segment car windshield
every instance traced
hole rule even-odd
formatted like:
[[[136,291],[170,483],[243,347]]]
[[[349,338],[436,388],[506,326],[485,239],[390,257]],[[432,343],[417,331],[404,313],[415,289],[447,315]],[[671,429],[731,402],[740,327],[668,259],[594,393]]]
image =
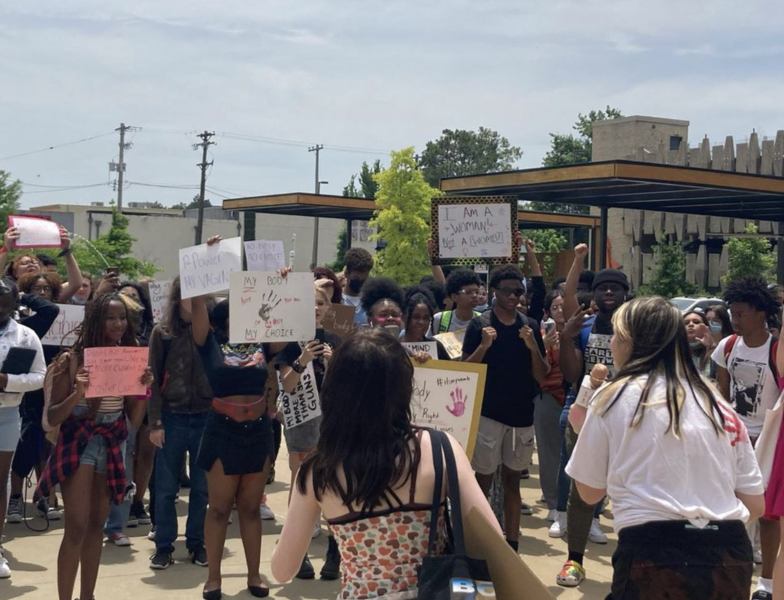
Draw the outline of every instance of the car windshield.
[[[691,306],[695,303],[695,299],[683,298],[676,298],[669,300],[673,305],[680,310],[685,310]]]

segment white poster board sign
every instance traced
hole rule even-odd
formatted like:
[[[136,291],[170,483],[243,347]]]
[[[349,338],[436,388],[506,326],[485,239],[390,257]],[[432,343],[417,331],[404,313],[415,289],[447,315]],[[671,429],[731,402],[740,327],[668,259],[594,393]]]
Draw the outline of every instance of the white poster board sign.
[[[73,346],[78,336],[78,331],[74,331],[83,324],[85,313],[85,307],[76,305],[58,305],[60,311],[57,318],[41,341],[42,345],[47,345],[67,347]]]
[[[154,323],[159,323],[162,318],[173,282],[170,280],[162,280],[160,281],[153,281],[149,283],[149,291]]]
[[[312,273],[290,273],[287,277],[283,277],[274,272],[232,272],[230,278],[230,342],[235,343],[247,343],[297,341],[312,341],[315,337],[315,291]]]
[[[57,247],[61,247],[60,228],[58,224],[50,220],[42,218],[28,217],[13,215],[8,217],[11,225],[19,230],[20,236],[14,243],[14,247],[19,248],[34,248]]]
[[[432,358],[436,360],[438,359],[437,344],[435,341],[427,341],[423,342],[404,342],[401,344],[412,352],[425,352]]]
[[[285,253],[282,241],[255,240],[244,242],[245,255],[247,262],[247,267],[248,271],[276,271],[285,268]]]
[[[412,401],[412,420],[415,425],[444,431],[452,435],[461,445],[470,459],[475,445],[484,391],[487,366],[483,364],[461,363],[434,360],[423,364],[414,363],[414,391]]]
[[[290,394],[284,391],[280,373],[277,372],[279,391],[278,408],[283,415],[285,429],[297,427],[322,415],[319,394],[316,384],[313,362],[309,362],[304,370],[294,391]]]
[[[179,249],[179,271],[181,279],[182,299],[190,298],[201,295],[221,292],[229,289],[229,274],[233,271],[241,271],[242,267],[241,252],[241,237],[223,240],[210,246],[206,244]]]
[[[487,258],[508,257],[512,255],[513,237],[509,204],[439,204],[438,209],[438,238],[439,258],[444,259],[467,258]]]

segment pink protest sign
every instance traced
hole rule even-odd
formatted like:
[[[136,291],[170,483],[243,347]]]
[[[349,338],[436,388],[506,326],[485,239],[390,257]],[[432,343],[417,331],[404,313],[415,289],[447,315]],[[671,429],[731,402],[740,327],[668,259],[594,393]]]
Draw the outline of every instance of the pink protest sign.
[[[89,372],[90,382],[86,391],[86,398],[126,396],[145,396],[147,387],[139,382],[148,364],[148,348],[114,347],[94,347],[84,349],[85,366]]]
[[[46,218],[11,215],[9,218],[9,222],[12,227],[16,227],[19,231],[20,235],[19,239],[15,241],[14,247],[19,248],[32,248],[61,247],[60,229],[59,225]]]

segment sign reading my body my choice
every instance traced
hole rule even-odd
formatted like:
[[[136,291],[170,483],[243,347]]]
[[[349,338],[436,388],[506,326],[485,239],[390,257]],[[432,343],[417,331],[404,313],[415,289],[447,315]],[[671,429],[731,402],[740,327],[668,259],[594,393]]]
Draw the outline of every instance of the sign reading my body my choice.
[[[173,282],[170,280],[163,280],[161,281],[151,281],[149,284],[150,299],[154,323],[159,323],[163,316],[166,306],[168,298]]]
[[[510,217],[510,204],[439,204],[438,209],[438,250],[440,259],[469,258],[489,258],[508,257],[512,255],[513,234]]]
[[[274,272],[233,272],[230,277],[230,343],[241,343],[310,341],[315,338],[315,291],[313,277],[310,273],[291,273],[285,278]]]
[[[200,295],[226,291],[229,287],[229,274],[233,271],[241,271],[242,267],[241,250],[241,237],[223,240],[210,246],[203,244],[179,250],[179,262],[181,282],[182,300]]]

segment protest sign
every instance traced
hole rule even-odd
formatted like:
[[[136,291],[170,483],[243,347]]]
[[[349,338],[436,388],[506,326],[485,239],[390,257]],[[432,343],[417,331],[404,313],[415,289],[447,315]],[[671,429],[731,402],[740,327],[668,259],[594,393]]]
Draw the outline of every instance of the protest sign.
[[[11,228],[15,227],[19,230],[20,236],[14,243],[14,248],[38,248],[51,247],[55,248],[61,246],[60,229],[59,225],[46,218],[12,215],[8,217]]]
[[[282,241],[255,240],[244,242],[245,254],[248,271],[276,271],[285,267],[285,253]]]
[[[328,309],[322,321],[322,326],[325,330],[335,334],[342,338],[345,338],[354,331],[354,319],[356,307],[347,305],[337,304],[332,304]]]
[[[298,384],[292,393],[284,392],[280,373],[277,372],[279,390],[278,409],[282,412],[286,429],[296,427],[322,415],[319,394],[316,384],[314,371],[312,362],[309,362],[300,377]],[[304,347],[304,343],[299,344]]]
[[[76,305],[58,305],[60,311],[57,318],[41,341],[42,345],[47,345],[69,347],[74,344],[78,336],[76,329],[80,327],[84,321],[85,307]]]
[[[230,342],[237,343],[300,341],[309,341],[315,339],[315,291],[313,278],[310,273],[291,273],[285,278],[274,272],[232,272],[230,278]]]
[[[462,352],[463,340],[465,333],[465,329],[434,335],[433,337],[441,342],[444,346],[451,359],[458,359],[462,357]]]
[[[426,341],[424,342],[404,342],[401,344],[412,352],[425,352],[432,358],[438,360],[437,343],[433,341]]]
[[[242,270],[241,249],[241,237],[235,237],[209,246],[205,244],[179,249],[179,271],[181,279],[182,298],[186,299],[201,295],[224,291],[229,288],[229,272]]]
[[[126,396],[145,396],[147,389],[140,381],[148,364],[148,348],[111,346],[113,347],[93,347],[84,349],[84,364],[89,372],[89,384],[86,390],[86,398]]]
[[[519,250],[514,240],[518,230],[516,197],[480,197],[434,198],[431,203],[431,225],[433,238],[436,242],[436,252],[433,258],[434,264],[459,264],[470,267],[477,265],[477,259],[490,264],[517,263]]]
[[[168,298],[173,282],[170,280],[163,280],[159,281],[151,281],[149,284],[149,291],[154,323],[159,323],[163,316],[164,311],[166,307]]]
[[[411,406],[413,423],[418,426],[432,428],[450,433],[462,446],[470,459],[476,442],[476,435],[480,417],[484,391],[487,366],[483,364],[431,360],[424,364],[420,364],[412,360],[414,367],[414,390]]]

